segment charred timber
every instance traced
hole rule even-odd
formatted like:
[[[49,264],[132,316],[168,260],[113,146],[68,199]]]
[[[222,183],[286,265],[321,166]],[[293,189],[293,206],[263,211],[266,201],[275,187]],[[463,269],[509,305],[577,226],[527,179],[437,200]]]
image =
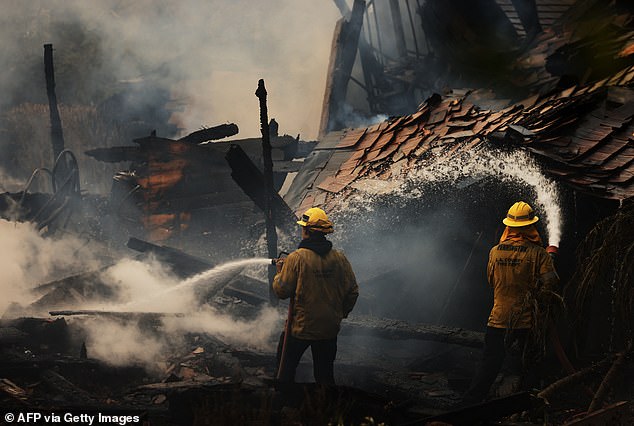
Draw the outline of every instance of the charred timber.
[[[276,212],[274,205],[274,195],[278,194],[274,192],[273,181],[272,147],[270,140],[270,128],[268,118],[267,97],[267,93],[263,79],[260,79],[255,94],[259,100],[260,110],[260,126],[262,137],[263,170],[263,210],[265,215],[266,237],[268,254],[270,258],[276,257],[277,251]],[[269,297],[271,305],[277,305],[278,299],[273,291],[273,280],[276,273],[276,268],[273,264],[268,266],[269,290]]]
[[[384,112],[381,106],[377,101],[376,93],[383,91],[392,92],[391,88],[392,84],[387,80],[384,71],[383,66],[377,59],[374,52],[374,48],[366,41],[365,37],[360,36],[358,42],[358,52],[363,72],[364,81],[367,98],[371,111],[378,114]],[[345,0],[334,0],[335,3],[344,19],[349,20],[352,12]]]
[[[341,129],[344,125],[339,116],[342,112],[343,105],[346,97],[347,88],[355,61],[366,5],[364,0],[355,0],[349,21],[341,20],[337,23],[328,73],[328,80],[325,93],[320,126],[320,137],[331,131]]]
[[[178,140],[178,141],[197,144],[213,140],[223,139],[238,134],[239,130],[237,125],[233,123],[229,123],[199,130],[188,135]]]
[[[121,147],[98,148],[86,151],[85,154],[99,161],[111,163],[130,161],[141,161],[144,157],[140,148],[136,146],[119,146]]]
[[[53,316],[79,316],[83,315],[90,316],[102,316],[125,319],[150,318],[154,318],[158,321],[159,318],[171,316],[181,317],[185,314],[153,312],[139,312],[117,311],[84,310],[55,310],[48,313]]]
[[[259,208],[265,211],[266,207],[264,184],[264,175],[260,170],[251,160],[240,146],[232,144],[229,149],[225,157],[232,170],[231,175],[233,179],[240,187],[253,201]],[[290,233],[291,233],[295,226],[295,216],[291,209],[277,192],[272,192],[272,200],[273,218],[277,227],[281,228]],[[276,257],[276,253],[271,257]]]
[[[61,120],[58,108],[55,87],[54,69],[53,60],[53,44],[44,44],[44,63],[45,69],[46,87],[49,104],[49,109],[51,125],[51,139],[53,151],[53,161],[55,161],[64,149],[64,140]]]
[[[362,316],[355,316],[349,318],[342,323],[341,335],[369,335],[390,340],[420,339],[477,348],[483,347],[484,342],[484,333],[457,328],[425,324],[414,324],[399,320],[372,317]]]
[[[212,263],[186,253],[174,248],[166,246],[161,246],[132,237],[127,241],[127,247],[140,252],[147,253],[153,253],[162,261],[170,265],[173,271],[178,275],[182,277],[193,275],[210,269],[214,266]]]

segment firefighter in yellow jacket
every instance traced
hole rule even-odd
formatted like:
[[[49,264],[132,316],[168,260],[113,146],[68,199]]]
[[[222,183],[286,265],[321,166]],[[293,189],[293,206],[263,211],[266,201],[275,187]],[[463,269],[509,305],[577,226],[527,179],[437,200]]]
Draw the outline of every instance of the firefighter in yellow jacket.
[[[342,252],[332,249],[332,243],[326,239],[325,235],[333,232],[333,226],[323,209],[311,208],[306,211],[298,223],[302,228],[302,239],[297,250],[284,259],[279,259],[276,264],[278,272],[274,279],[273,288],[278,297],[282,299],[291,298],[289,317],[286,329],[291,333],[282,333],[278,350],[278,380],[282,382],[294,382],[296,368],[306,348],[311,347],[314,376],[318,384],[334,384],[333,366],[337,350],[337,337],[342,319],[347,317],[355,305],[358,295],[358,286],[351,265]]]
[[[552,290],[560,281],[554,267],[553,259],[543,247],[540,235],[534,225],[539,219],[527,203],[520,201],[512,205],[503,221],[506,226],[499,243],[491,249],[487,269],[488,281],[494,292],[494,304],[488,319],[482,363],[465,397],[465,402],[478,402],[485,399],[501,368],[509,347],[514,344],[523,349],[534,320],[532,316],[533,296],[538,289]]]

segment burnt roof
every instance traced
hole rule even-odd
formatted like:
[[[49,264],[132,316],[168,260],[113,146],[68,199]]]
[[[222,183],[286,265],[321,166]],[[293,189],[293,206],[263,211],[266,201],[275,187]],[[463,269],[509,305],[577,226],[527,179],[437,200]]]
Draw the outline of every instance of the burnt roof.
[[[579,190],[610,199],[625,199],[634,195],[634,90],[628,87],[634,80],[634,65],[617,73],[611,78],[588,85],[571,87],[548,95],[536,95],[519,102],[496,99],[492,92],[456,90],[444,96],[434,95],[422,104],[414,114],[391,119],[371,127],[333,132],[323,139],[307,159],[286,199],[290,206],[297,211],[316,205],[327,205],[336,199],[341,200],[355,191],[350,184],[363,178],[387,179],[405,174],[436,156],[450,157],[484,145],[501,146],[528,151],[537,158],[547,173]]]

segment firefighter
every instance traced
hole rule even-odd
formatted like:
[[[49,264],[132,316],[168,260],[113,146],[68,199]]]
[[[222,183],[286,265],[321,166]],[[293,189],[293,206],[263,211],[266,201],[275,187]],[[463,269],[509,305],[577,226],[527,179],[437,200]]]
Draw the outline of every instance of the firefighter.
[[[494,304],[489,316],[486,330],[483,356],[480,367],[464,397],[464,402],[469,403],[481,402],[485,399],[500,370],[507,355],[513,356],[518,350],[524,352],[529,334],[535,323],[532,310],[536,292],[552,290],[559,282],[552,258],[542,246],[542,240],[534,224],[539,220],[529,204],[519,201],[512,205],[503,221],[506,226],[499,243],[491,249],[487,268],[488,282],[494,293]],[[532,384],[529,380],[528,365],[520,363],[524,380],[521,386],[525,388]]]
[[[333,225],[321,208],[309,208],[297,223],[301,226],[301,241],[297,250],[276,262],[277,272],[273,282],[273,288],[278,297],[282,299],[290,298],[288,319],[278,347],[278,381],[286,383],[294,382],[296,369],[304,352],[310,347],[312,351],[314,379],[319,384],[334,384],[333,366],[337,350],[337,337],[342,319],[347,317],[355,305],[358,295],[358,286],[351,265],[343,253],[332,248],[332,244],[325,236],[333,232]]]

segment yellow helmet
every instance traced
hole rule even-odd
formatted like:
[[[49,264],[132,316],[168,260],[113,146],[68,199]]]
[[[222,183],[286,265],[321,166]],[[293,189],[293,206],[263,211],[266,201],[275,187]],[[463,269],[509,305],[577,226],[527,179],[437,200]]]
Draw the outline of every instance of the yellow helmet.
[[[307,210],[302,216],[301,220],[296,222],[301,226],[308,228],[313,231],[317,231],[326,234],[332,233],[334,231],[332,222],[328,218],[326,214],[323,210],[319,208],[314,207]]]
[[[510,227],[520,227],[530,225],[535,223],[540,219],[535,215],[531,206],[523,201],[519,201],[512,205],[508,212],[506,218],[502,220],[504,224]]]

